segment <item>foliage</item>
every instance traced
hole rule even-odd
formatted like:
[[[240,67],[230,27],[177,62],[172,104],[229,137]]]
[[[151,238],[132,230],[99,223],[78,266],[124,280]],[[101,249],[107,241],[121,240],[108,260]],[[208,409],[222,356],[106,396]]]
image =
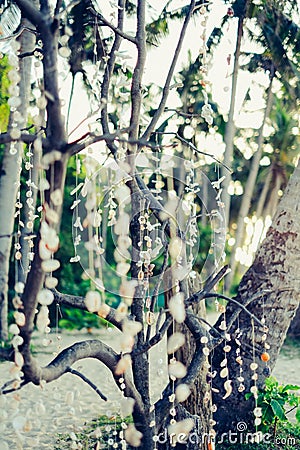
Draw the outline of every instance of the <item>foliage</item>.
[[[60,319],[58,324],[60,328],[64,328],[70,330],[80,330],[86,328],[88,331],[93,328],[98,328],[102,326],[108,327],[111,326],[106,320],[94,314],[74,308],[70,308],[62,307],[61,314],[62,318]]]
[[[119,416],[108,417],[104,415],[86,424],[80,432],[67,434],[60,434],[57,438],[55,445],[54,450],[61,450],[73,448],[71,446],[74,442],[82,444],[81,450],[89,450],[93,448],[114,448],[121,450],[122,448],[120,441],[120,433],[124,432],[121,426],[121,422],[127,424],[132,423],[132,418],[130,417],[123,419]],[[113,438],[111,435],[110,431],[113,431]],[[117,446],[112,447],[115,443]],[[97,444],[102,446],[97,447]],[[130,449],[131,447],[126,446]]]
[[[8,92],[9,84],[9,80],[7,74],[10,68],[8,64],[7,56],[2,56],[0,59],[0,132],[7,128],[8,123],[9,111],[8,99],[9,97]]]
[[[265,435],[263,442],[258,443],[254,442],[250,442],[250,438],[246,443],[247,438],[247,434],[237,435],[236,438],[236,442],[230,442],[226,441],[221,444],[216,443],[216,450],[282,450],[283,448],[286,450],[295,450],[299,448],[300,442],[300,427],[298,424],[284,423],[280,423],[277,428],[276,436]]]
[[[262,422],[259,428],[262,432],[270,431],[272,428],[275,435],[278,422],[286,422],[289,420],[287,414],[296,408],[296,418],[300,424],[300,396],[294,393],[299,390],[300,386],[291,384],[283,385],[279,384],[275,377],[270,377],[265,380],[265,388],[258,393],[257,406],[262,409]],[[252,394],[246,394],[246,398],[252,397]]]

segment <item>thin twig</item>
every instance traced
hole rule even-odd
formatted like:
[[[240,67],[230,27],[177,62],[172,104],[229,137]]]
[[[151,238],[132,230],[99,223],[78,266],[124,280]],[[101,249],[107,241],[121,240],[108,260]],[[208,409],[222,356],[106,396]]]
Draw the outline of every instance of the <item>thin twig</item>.
[[[107,401],[108,399],[99,389],[95,384],[84,375],[80,372],[70,367],[66,369],[66,373],[70,373],[75,375],[82,379],[85,382],[99,395],[102,400]]]
[[[260,320],[245,307],[245,306],[235,299],[228,297],[222,294],[216,293],[207,293],[205,296],[205,298],[221,298],[228,301],[233,303],[243,310],[246,314],[247,314],[257,323],[262,327],[264,327],[264,326]]]
[[[155,127],[165,108],[169,93],[171,83],[175,69],[184,40],[188,25],[191,19],[195,6],[195,0],[192,0],[187,14],[183,23],[179,38],[177,44],[173,58],[170,66],[164,86],[162,96],[159,104],[149,124],[142,137],[144,139],[149,139],[149,138]]]
[[[211,154],[200,150],[193,144],[185,139],[176,132],[155,132],[155,134],[168,135],[172,135],[181,142],[188,146],[193,150],[198,153],[211,158],[219,164],[221,165],[227,170],[231,173],[232,173],[232,170],[226,165],[221,161]]]
[[[127,34],[121,29],[118,27],[116,27],[103,17],[102,14],[98,13],[93,7],[88,7],[87,9],[105,25],[111,29],[114,33],[120,37],[121,37],[136,45],[138,43],[137,42],[136,38]]]
[[[172,324],[173,318],[170,314],[165,320],[162,326],[158,332],[148,341],[137,349],[132,351],[130,354],[132,356],[136,356],[145,353],[161,341],[171,324]]]

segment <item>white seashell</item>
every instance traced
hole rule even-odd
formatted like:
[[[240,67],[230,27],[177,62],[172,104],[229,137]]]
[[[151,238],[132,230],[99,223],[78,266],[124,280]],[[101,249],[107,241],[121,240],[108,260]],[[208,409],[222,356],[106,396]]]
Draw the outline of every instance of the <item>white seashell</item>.
[[[41,240],[40,239],[39,246],[39,255],[42,260],[47,260],[51,258],[52,253],[46,246],[45,241]]]
[[[142,329],[142,324],[139,322],[131,320],[125,320],[122,326],[122,328],[123,332],[133,336],[137,335]]]
[[[134,338],[131,334],[127,333],[123,333],[123,335],[121,341],[121,348],[123,352],[131,352],[134,344]]]
[[[99,292],[95,291],[88,291],[85,297],[85,304],[89,312],[98,312],[101,306],[101,297]]]
[[[228,361],[227,362],[227,358],[226,358],[223,360],[222,361],[220,364],[220,367],[225,367],[226,366]]]
[[[175,392],[176,398],[178,402],[183,402],[189,397],[190,393],[191,393],[190,388],[187,384],[180,384],[176,387]]]
[[[123,297],[123,298],[129,306],[131,305],[132,301],[135,291],[135,289],[137,285],[137,281],[135,280],[123,280],[119,291],[121,297]]]
[[[14,315],[15,321],[18,326],[24,326],[26,322],[26,319],[24,313],[18,312],[20,311],[15,311],[13,315]]]
[[[141,441],[143,436],[143,434],[136,429],[134,425],[135,424],[129,424],[127,428],[124,433],[124,436],[127,443],[134,447],[138,447],[141,445]]]
[[[175,237],[170,240],[169,249],[170,256],[175,260],[180,256],[183,250],[184,246],[183,242],[179,237]]]
[[[120,402],[121,416],[124,418],[129,416],[132,414],[135,402],[136,401],[132,398],[130,397],[123,397]]]
[[[49,317],[49,311],[47,306],[41,306],[40,310],[37,316],[36,323],[36,325],[39,331],[43,333],[44,333],[50,322]]]
[[[16,326],[18,325],[14,323],[10,325],[8,330],[9,332],[10,333],[14,335],[18,335],[20,332],[20,330],[18,326]]]
[[[186,375],[187,371],[186,367],[180,362],[178,361],[173,362],[175,363],[170,363],[168,367],[169,376],[172,377],[178,378],[182,378]]]
[[[120,359],[117,364],[115,370],[115,374],[117,375],[121,375],[125,373],[127,369],[129,369],[131,365],[131,359],[130,355],[126,355]]]
[[[258,407],[256,407],[253,411],[254,416],[257,417],[261,417],[262,415],[262,408]]]
[[[58,279],[54,277],[48,276],[47,278],[46,276],[45,283],[45,287],[49,289],[53,289],[57,286],[58,282]]]
[[[225,399],[229,397],[231,395],[232,391],[232,380],[227,380],[226,382],[225,380],[224,386],[226,393],[223,397],[223,399]]]
[[[126,275],[130,269],[130,265],[129,263],[121,262],[117,264],[116,268],[116,272],[121,276],[126,276]]]
[[[43,271],[46,272],[51,272],[55,271],[60,267],[60,263],[58,260],[54,259],[50,259],[48,260],[42,261],[41,266]]]
[[[187,419],[182,420],[168,426],[168,432],[170,436],[172,435],[176,436],[180,434],[182,434],[186,436],[188,436],[191,431],[194,427],[195,423],[194,422],[191,418],[187,418]]]
[[[251,363],[250,365],[250,369],[254,371],[255,370],[257,370],[258,366],[258,364],[256,363]]]
[[[169,302],[169,308],[171,315],[172,315],[176,322],[180,323],[184,322],[186,316],[186,312],[185,310],[183,293],[179,292],[172,297]]]
[[[222,321],[219,327],[220,330],[225,331],[227,328],[226,322],[224,321]]]
[[[128,233],[130,220],[130,216],[126,213],[124,213],[120,215],[115,225],[114,226],[114,232],[118,235],[127,235]]]
[[[22,337],[17,334],[16,334],[11,341],[12,344],[14,348],[16,348],[21,345],[23,344],[24,340]]]
[[[59,221],[59,216],[57,212],[51,208],[47,207],[49,208],[46,208],[46,219],[47,219],[49,223],[57,224]]]
[[[79,255],[75,255],[75,256],[70,258],[70,262],[72,263],[79,262],[81,258],[80,257]]]
[[[177,351],[180,347],[184,345],[185,341],[185,337],[183,333],[177,332],[175,332],[169,337],[167,345],[167,350],[168,354],[171,354]]]
[[[17,282],[14,287],[15,292],[19,294],[22,294],[24,290],[24,286],[25,286],[23,282]]]
[[[225,378],[227,377],[229,372],[228,373],[228,369],[229,368],[225,367],[220,371],[220,376],[221,378]]]
[[[15,363],[17,367],[22,368],[22,367],[24,363],[24,359],[21,353],[19,352],[15,352],[14,359]]]
[[[63,201],[63,198],[61,189],[56,189],[50,194],[50,198],[54,206],[58,206],[62,205]]]
[[[75,228],[79,228],[81,232],[82,230],[83,232],[83,227],[81,223],[81,219],[82,218],[78,217],[77,218],[73,225]]]
[[[51,305],[54,299],[54,296],[52,292],[48,289],[41,289],[37,295],[37,301],[42,305],[47,306]]]

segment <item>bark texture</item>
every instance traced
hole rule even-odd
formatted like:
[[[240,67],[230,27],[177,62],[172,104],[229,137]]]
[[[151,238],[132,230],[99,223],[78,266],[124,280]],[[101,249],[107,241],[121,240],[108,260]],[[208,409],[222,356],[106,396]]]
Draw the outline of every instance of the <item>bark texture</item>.
[[[245,305],[249,303],[248,309],[260,319],[265,318],[268,329],[267,341],[270,345],[268,352],[270,356],[269,366],[272,371],[275,364],[278,354],[283,343],[291,321],[299,305],[300,297],[300,223],[299,219],[300,201],[300,168],[299,163],[289,182],[266,237],[258,251],[253,264],[243,277],[238,290],[237,300]],[[229,378],[233,380],[233,393],[226,402],[222,398],[224,391],[223,384],[225,379],[216,378],[215,383],[221,392],[215,396],[215,402],[218,406],[216,417],[219,432],[234,429],[234,425],[239,421],[253,421],[252,409],[253,403],[244,399],[244,393],[248,392],[253,383],[251,377],[254,373],[248,368],[254,360],[258,365],[258,388],[262,388],[266,377],[265,363],[262,362],[260,357],[264,350],[264,345],[262,341],[263,330],[255,326],[253,343],[253,332],[251,319],[242,312],[239,318],[239,327],[242,332],[240,340],[242,345],[241,352],[243,363],[246,391],[242,393],[237,392],[239,370],[239,366],[235,360],[237,345],[232,335],[231,351],[227,356],[229,368],[230,366]],[[215,349],[213,364],[219,373],[220,363],[224,358],[223,345]],[[226,314],[227,322],[237,308],[229,304]],[[251,297],[261,293],[260,299],[251,302]]]

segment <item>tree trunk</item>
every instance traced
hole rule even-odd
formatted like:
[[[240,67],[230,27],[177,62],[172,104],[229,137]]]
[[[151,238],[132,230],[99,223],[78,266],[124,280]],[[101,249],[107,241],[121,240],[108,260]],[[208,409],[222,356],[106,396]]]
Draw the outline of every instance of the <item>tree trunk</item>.
[[[263,151],[263,143],[264,137],[263,132],[266,121],[269,116],[271,110],[273,98],[272,91],[273,74],[271,78],[267,94],[266,105],[262,124],[259,130],[258,141],[258,147],[252,159],[250,171],[247,180],[238,215],[237,224],[237,229],[235,235],[235,244],[231,251],[230,264],[231,271],[227,276],[225,281],[226,287],[226,291],[229,292],[234,276],[237,263],[235,256],[236,256],[236,252],[242,243],[244,234],[244,221],[248,214],[253,196],[261,158]]]
[[[300,299],[300,279],[299,275],[300,265],[300,223],[299,219],[300,201],[300,162],[290,179],[286,189],[265,239],[259,249],[252,265],[243,277],[238,289],[237,300],[246,306],[249,302],[248,310],[260,319],[265,318],[265,323],[268,328],[267,341],[270,346],[268,352],[270,356],[269,367],[273,369],[291,321],[298,307]],[[220,391],[215,397],[215,402],[218,406],[216,418],[220,432],[234,429],[235,424],[240,421],[248,422],[249,426],[254,421],[252,412],[253,402],[245,400],[244,395],[253,384],[251,377],[253,373],[248,367],[254,360],[258,365],[258,379],[257,384],[258,388],[262,388],[267,375],[265,365],[261,360],[260,355],[265,351],[262,339],[263,331],[255,325],[254,342],[252,342],[252,324],[249,316],[242,312],[239,317],[239,327],[242,332],[241,340],[241,353],[243,364],[246,391],[241,393],[237,391],[239,371],[239,366],[236,362],[236,351],[237,345],[233,335],[230,343],[231,350],[227,357],[230,370],[229,376],[233,381],[233,393],[226,402],[222,399],[224,379],[216,378],[215,382]],[[213,365],[219,372],[220,362],[224,357],[224,351],[222,347],[217,347],[214,354]],[[233,316],[237,307],[230,303],[227,308],[226,315],[227,324]],[[251,302],[252,297],[261,294],[260,298]],[[255,356],[253,356],[253,343],[255,347]],[[236,320],[233,328],[237,328]],[[217,326],[221,325],[219,320]]]
[[[226,145],[223,162],[225,166],[230,167],[232,163],[233,157],[235,126],[234,120],[235,106],[239,65],[239,61],[243,32],[244,14],[238,18],[238,29],[237,33],[236,46],[234,58],[234,65],[232,77],[231,96],[230,105],[226,127],[224,140]],[[230,197],[228,190],[231,180],[231,174],[227,171],[223,165],[221,167],[222,176],[226,177],[223,182],[223,200],[225,204],[225,218],[227,226],[229,226],[230,206]],[[246,4],[245,9],[246,11]]]
[[[257,219],[261,218],[266,200],[268,192],[269,192],[270,185],[272,178],[272,166],[271,166],[268,173],[261,193],[259,199],[256,210],[256,215]]]
[[[290,327],[288,331],[288,336],[292,338],[296,338],[299,339],[300,337],[300,308],[298,307],[296,314],[294,318],[291,323]]]
[[[13,155],[10,154],[10,144],[6,144],[2,165],[2,175],[0,179],[0,211],[4,212],[0,215],[0,228],[1,232],[0,247],[0,340],[8,340],[7,316],[8,308],[8,282],[9,262],[12,239],[12,235],[14,227],[14,217],[16,197],[19,184],[20,170],[23,143],[16,144],[17,154]],[[26,126],[27,118],[27,109],[29,100],[31,69],[31,57],[20,58],[20,74],[21,80],[19,85],[20,89],[20,97],[22,101],[19,111],[23,119],[23,123],[20,124],[20,128]],[[34,47],[35,37],[31,32],[23,31],[21,38],[21,53],[32,51]],[[24,20],[22,25],[33,27],[28,21]]]

